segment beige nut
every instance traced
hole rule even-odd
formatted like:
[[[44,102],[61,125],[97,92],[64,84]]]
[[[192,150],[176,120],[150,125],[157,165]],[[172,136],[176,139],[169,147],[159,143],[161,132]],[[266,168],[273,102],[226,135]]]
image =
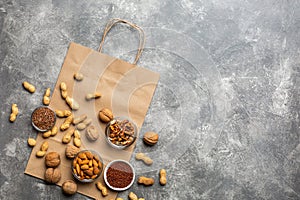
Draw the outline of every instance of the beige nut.
[[[98,139],[99,137],[99,133],[94,125],[89,125],[91,126],[87,127],[86,131],[86,135],[87,139],[91,140],[89,141],[94,141]]]
[[[159,136],[157,133],[153,132],[146,132],[144,135],[143,140],[146,144],[150,145],[154,145],[158,142]]]
[[[153,178],[149,178],[144,176],[142,176],[138,178],[138,183],[141,184],[146,185],[144,186],[149,186],[154,184],[154,179]]]
[[[150,157],[147,156],[143,153],[136,153],[136,157],[135,155],[136,160],[142,160],[145,164],[150,165],[154,162],[153,161]]]
[[[28,91],[31,93],[34,93],[35,91],[35,86],[25,81],[24,83],[23,81],[23,87]]]
[[[85,100],[90,100],[100,98],[102,96],[101,93],[97,92],[95,93],[91,93],[87,94],[85,98],[87,99]]]
[[[71,145],[68,145],[66,148],[65,152],[66,156],[66,157],[71,159],[75,157],[80,150],[80,149],[75,146]]]
[[[165,169],[161,169],[159,173],[160,179],[159,180],[161,185],[166,185],[167,181],[166,176],[166,170]]]
[[[73,124],[76,125],[80,123],[86,119],[87,119],[87,115],[86,114],[82,114],[84,115],[81,115],[77,117],[76,116],[73,120]]]
[[[30,147],[34,147],[36,144],[36,140],[32,138],[28,138],[27,142]]]
[[[51,136],[51,130],[44,132],[42,136],[45,138],[47,138]]]
[[[78,110],[80,106],[79,106],[78,102],[77,102],[72,98],[68,96],[67,96],[65,100],[66,100],[66,102],[72,110]]]
[[[41,151],[45,151],[45,153],[48,149],[49,145],[47,141],[44,141],[41,146],[40,149]]]
[[[46,182],[51,183],[55,183],[59,182],[59,181],[61,178],[61,173],[59,168],[47,168],[45,172],[45,173],[44,177]]]
[[[102,122],[107,123],[113,119],[113,115],[112,111],[106,108],[105,108],[99,111],[99,117]]]
[[[97,181],[96,186],[101,192],[103,197],[107,196],[108,194],[107,188],[100,182],[98,182]]]
[[[81,144],[81,140],[78,138],[74,138],[73,141],[74,145],[79,148],[80,148]]]
[[[42,150],[38,151],[37,150],[36,157],[40,158],[45,156],[44,155],[46,154],[46,151],[40,151]]]
[[[58,132],[58,127],[56,126],[54,126],[51,131],[51,136],[55,136]]]
[[[78,72],[73,75],[74,79],[78,81],[82,81],[84,77],[83,74],[82,74]]]
[[[43,99],[43,104],[45,105],[49,105],[50,103],[50,92],[51,92],[50,88],[47,88],[44,94]]]
[[[46,154],[45,159],[45,163],[46,167],[50,167],[55,168],[58,166],[59,166],[60,162],[60,155],[56,152],[50,152]]]
[[[62,185],[62,189],[64,193],[68,195],[72,195],[76,193],[77,191],[77,184],[72,180],[66,180]]]
[[[130,200],[138,200],[138,198],[136,194],[132,192],[130,192],[128,196]]]
[[[14,122],[15,121],[18,114],[18,109],[17,104],[12,104],[11,108],[10,121],[10,122]]]

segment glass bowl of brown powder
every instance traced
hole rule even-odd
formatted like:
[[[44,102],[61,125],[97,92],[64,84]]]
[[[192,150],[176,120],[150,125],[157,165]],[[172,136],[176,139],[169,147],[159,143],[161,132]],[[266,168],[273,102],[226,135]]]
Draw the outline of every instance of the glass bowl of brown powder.
[[[104,180],[107,186],[111,189],[117,191],[122,191],[126,190],[131,187],[134,182],[135,178],[135,174],[134,169],[130,163],[124,160],[114,160],[107,165],[104,172]]]
[[[35,129],[40,132],[45,132],[51,129],[52,129],[56,122],[56,115],[54,111],[49,107],[45,106],[42,106],[35,109],[32,114],[31,117],[32,124]]]

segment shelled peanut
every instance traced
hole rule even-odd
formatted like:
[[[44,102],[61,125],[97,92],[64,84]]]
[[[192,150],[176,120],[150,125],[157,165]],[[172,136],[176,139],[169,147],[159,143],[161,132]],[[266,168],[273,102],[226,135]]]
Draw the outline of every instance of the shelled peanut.
[[[100,173],[102,169],[102,164],[99,158],[91,152],[89,151],[83,151],[82,153],[81,151],[73,161],[73,172],[80,180],[87,179],[95,179]]]

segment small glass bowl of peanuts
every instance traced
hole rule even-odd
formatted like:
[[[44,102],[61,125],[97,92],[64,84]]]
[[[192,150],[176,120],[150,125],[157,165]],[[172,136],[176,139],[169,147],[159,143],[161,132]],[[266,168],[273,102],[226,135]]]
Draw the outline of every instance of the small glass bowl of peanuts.
[[[102,159],[98,153],[92,150],[81,150],[76,156],[73,160],[71,165],[72,173],[75,179],[77,179],[79,182],[88,183],[92,182],[99,177],[103,169],[103,163]]]
[[[135,142],[137,135],[137,128],[135,124],[129,119],[125,117],[116,117],[107,124],[106,127],[105,131],[106,137],[107,142],[113,147],[117,149],[124,149],[130,146]]]

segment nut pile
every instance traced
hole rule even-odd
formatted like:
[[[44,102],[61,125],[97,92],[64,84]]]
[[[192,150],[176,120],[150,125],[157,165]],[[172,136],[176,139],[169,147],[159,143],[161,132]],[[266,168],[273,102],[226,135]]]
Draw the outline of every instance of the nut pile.
[[[111,121],[107,128],[107,132],[109,141],[116,145],[123,146],[127,146],[133,143],[135,139],[135,128],[133,124],[128,120],[127,119],[123,120],[117,119],[115,119]]]
[[[73,161],[72,166],[74,175],[80,180],[92,179],[92,180],[98,177],[100,174],[102,170],[102,163],[99,158],[90,151],[83,151],[79,153]]]

